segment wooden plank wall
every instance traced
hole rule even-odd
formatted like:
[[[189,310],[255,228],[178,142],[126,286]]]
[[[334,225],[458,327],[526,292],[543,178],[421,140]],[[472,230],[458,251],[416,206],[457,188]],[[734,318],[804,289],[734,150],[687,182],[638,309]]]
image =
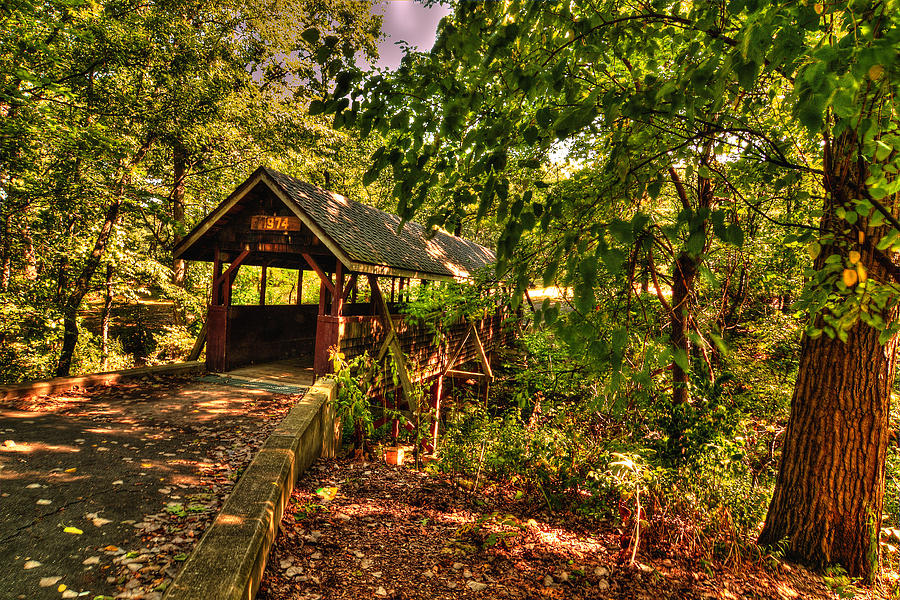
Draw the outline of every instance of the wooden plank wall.
[[[226,335],[227,354],[225,361],[226,371],[244,365],[312,355],[315,349],[318,305],[236,305],[228,307],[228,319]]]
[[[227,325],[227,306],[216,305],[208,307],[207,326],[207,343],[206,362],[207,370],[211,372],[224,372],[226,369],[226,347]]]

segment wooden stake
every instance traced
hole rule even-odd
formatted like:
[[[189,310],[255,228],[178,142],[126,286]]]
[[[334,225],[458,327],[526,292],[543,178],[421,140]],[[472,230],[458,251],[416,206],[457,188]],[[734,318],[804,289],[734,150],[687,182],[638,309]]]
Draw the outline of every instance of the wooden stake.
[[[443,377],[438,376],[436,379],[434,386],[433,406],[434,412],[431,428],[432,447],[432,451],[436,453],[438,446],[439,424],[441,401],[443,393]]]
[[[472,329],[474,339],[484,371],[490,381],[494,378],[489,360],[479,336],[477,329],[473,322]]]

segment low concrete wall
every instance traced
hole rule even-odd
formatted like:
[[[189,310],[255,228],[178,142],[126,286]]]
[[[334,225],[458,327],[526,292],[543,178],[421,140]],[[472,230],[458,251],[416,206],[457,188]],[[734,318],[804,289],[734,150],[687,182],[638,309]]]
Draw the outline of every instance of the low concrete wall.
[[[273,432],[245,472],[229,497],[220,513],[191,554],[165,596],[165,600],[251,600],[255,595],[261,581],[269,551],[275,539],[283,512],[299,475],[319,456],[334,457],[339,439],[332,404],[336,388],[334,380],[319,378]]]
[[[110,385],[132,379],[139,379],[146,376],[161,375],[187,375],[205,372],[205,362],[189,362],[121,370],[117,371],[51,379],[4,386],[0,386],[0,401],[38,396],[67,391],[76,388],[83,388],[100,385]]]

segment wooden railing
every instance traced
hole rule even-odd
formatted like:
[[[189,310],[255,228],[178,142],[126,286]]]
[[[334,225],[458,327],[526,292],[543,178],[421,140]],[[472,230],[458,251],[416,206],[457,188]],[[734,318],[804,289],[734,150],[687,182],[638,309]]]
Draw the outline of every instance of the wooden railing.
[[[447,370],[477,358],[478,351],[472,339],[466,340],[470,322],[461,319],[449,327],[437,333],[427,327],[408,323],[402,315],[391,315],[403,353],[408,357],[411,379],[418,381],[426,380]],[[373,356],[379,351],[386,334],[384,322],[379,316],[340,316],[319,315],[318,320],[318,332],[314,367],[317,374],[328,373],[331,368],[328,359],[328,348],[335,347],[349,359],[368,351]],[[505,313],[498,310],[472,322],[485,351],[490,352],[510,341],[512,335],[509,324],[504,324]],[[446,364],[456,355],[452,365]],[[465,339],[467,343],[457,352]]]

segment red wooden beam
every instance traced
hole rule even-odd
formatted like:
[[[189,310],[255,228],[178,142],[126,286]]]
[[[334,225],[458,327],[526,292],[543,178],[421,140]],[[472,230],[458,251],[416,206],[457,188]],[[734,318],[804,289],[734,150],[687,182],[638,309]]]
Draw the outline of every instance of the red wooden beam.
[[[233,279],[242,263],[250,255],[250,250],[245,249],[241,253],[229,266],[221,275],[218,279],[214,287],[218,286],[222,288],[223,292],[222,296],[222,303],[226,305],[230,305],[231,287],[233,283]]]
[[[320,279],[327,289],[332,295],[335,294],[335,287],[330,278],[325,273],[309,253],[302,253],[303,257],[312,269],[316,272]],[[341,264],[339,260],[337,264]]]
[[[336,269],[334,281],[334,288],[332,292],[331,312],[332,316],[341,316],[343,305],[343,280],[344,278],[343,265],[338,259],[336,262]]]

